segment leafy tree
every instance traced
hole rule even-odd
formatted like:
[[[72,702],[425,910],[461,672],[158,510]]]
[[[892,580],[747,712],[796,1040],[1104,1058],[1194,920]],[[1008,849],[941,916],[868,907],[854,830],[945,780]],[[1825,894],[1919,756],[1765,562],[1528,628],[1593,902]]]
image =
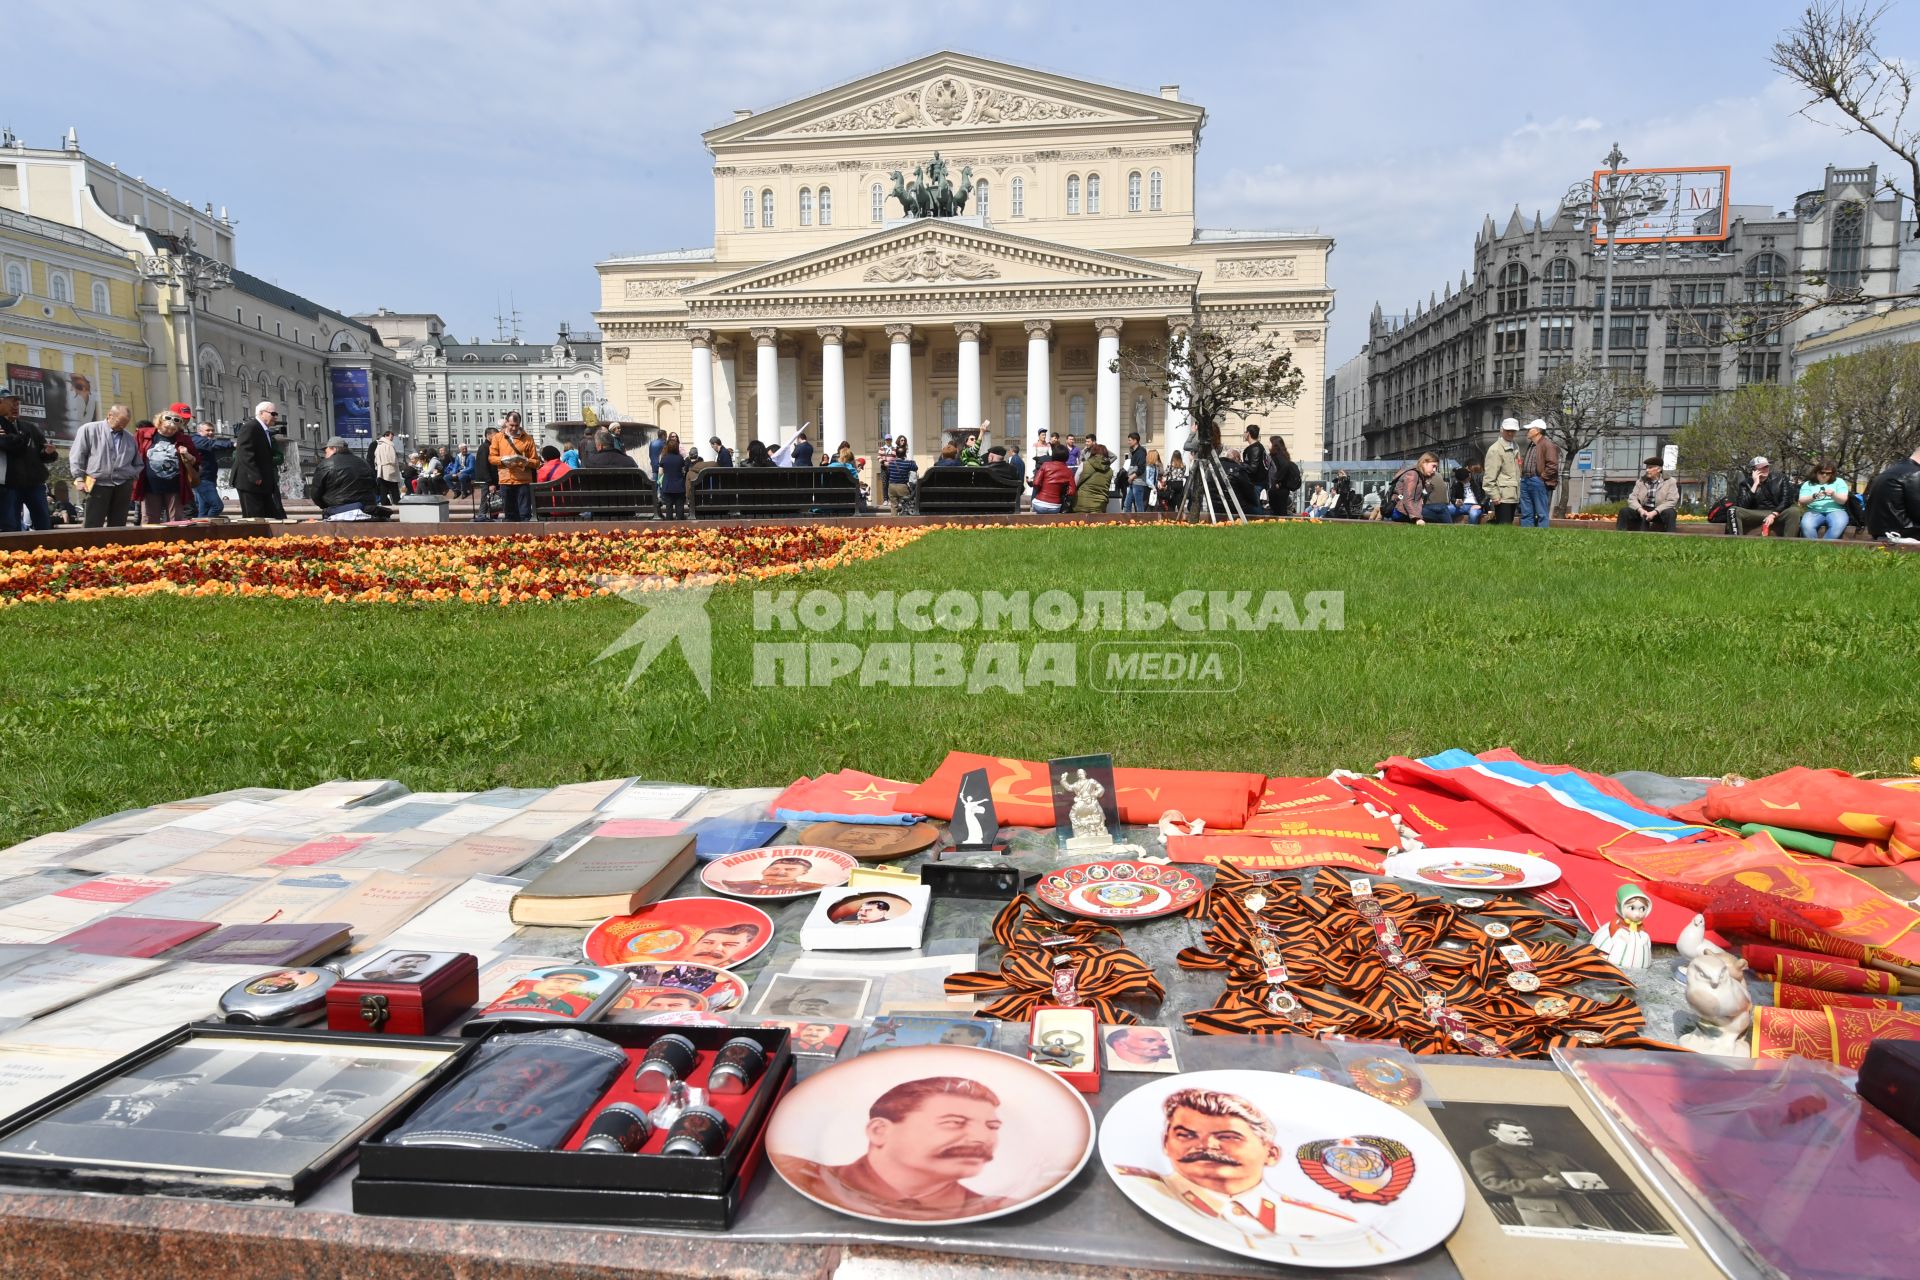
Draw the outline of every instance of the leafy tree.
[[[1683,466],[1690,471],[1731,476],[1742,472],[1753,456],[1765,456],[1781,467],[1784,475],[1804,451],[1797,388],[1772,384],[1753,384],[1711,399],[1688,426],[1673,438]]]
[[[1294,365],[1290,351],[1280,338],[1278,327],[1223,314],[1202,312],[1197,302],[1185,326],[1171,327],[1166,337],[1124,347],[1110,367],[1127,380],[1145,387],[1174,413],[1184,412],[1195,436],[1218,451],[1227,418],[1247,419],[1295,402],[1304,385],[1304,374]]]
[[[1547,435],[1561,449],[1563,476],[1571,471],[1576,456],[1618,428],[1638,433],[1648,404],[1658,395],[1658,388],[1638,374],[1605,370],[1588,359],[1559,366],[1510,397],[1507,408],[1524,424],[1535,417],[1545,421]],[[1563,509],[1571,487],[1563,482],[1554,492],[1555,510]]]

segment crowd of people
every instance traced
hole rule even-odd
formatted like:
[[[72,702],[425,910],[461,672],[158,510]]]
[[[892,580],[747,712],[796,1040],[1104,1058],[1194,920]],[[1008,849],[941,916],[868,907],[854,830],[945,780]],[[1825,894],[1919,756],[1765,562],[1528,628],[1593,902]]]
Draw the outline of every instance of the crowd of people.
[[[402,456],[390,429],[359,453],[343,438],[328,441],[306,489],[325,520],[392,519],[394,505],[407,494],[474,499],[476,520],[527,521],[534,516],[533,488],[578,470],[637,469],[651,477],[660,519],[684,519],[701,474],[712,468],[840,467],[855,479],[862,513],[918,514],[921,470],[905,435],[882,441],[870,461],[843,440],[823,459],[803,426],[783,447],[752,439],[741,458],[716,435],[703,452],[676,434],[643,427],[644,441],[628,441],[623,424],[610,424],[568,444],[538,445],[518,414],[510,411],[478,444],[424,448]],[[283,518],[284,417],[270,400],[228,436],[178,402],[152,420],[133,421],[125,404],[78,427],[66,459],[75,488],[70,501],[52,497],[47,479],[60,454],[38,425],[20,417],[18,397],[0,385],[0,532],[47,529],[57,522],[122,527],[136,509],[147,524],[225,515],[219,476],[224,467],[244,518]],[[1315,519],[1376,519],[1405,524],[1547,524],[1561,476],[1561,453],[1542,422],[1506,418],[1481,463],[1456,465],[1448,475],[1439,456],[1425,452],[1380,492],[1361,493],[1343,470],[1317,485],[1304,508]],[[1034,514],[1180,512],[1193,485],[1185,452],[1150,449],[1135,432],[1117,453],[1087,434],[1037,433],[1027,456],[1018,441],[996,442],[984,423],[944,444],[929,468],[979,467],[1022,498]],[[1731,534],[1837,540],[1852,528],[1894,543],[1920,542],[1920,448],[1857,490],[1821,459],[1797,483],[1757,455],[1708,514]],[[1220,472],[1246,515],[1293,516],[1303,479],[1282,438],[1248,425],[1238,446],[1219,449]],[[1622,530],[1672,532],[1678,527],[1681,490],[1658,456],[1647,458],[1615,521]]]

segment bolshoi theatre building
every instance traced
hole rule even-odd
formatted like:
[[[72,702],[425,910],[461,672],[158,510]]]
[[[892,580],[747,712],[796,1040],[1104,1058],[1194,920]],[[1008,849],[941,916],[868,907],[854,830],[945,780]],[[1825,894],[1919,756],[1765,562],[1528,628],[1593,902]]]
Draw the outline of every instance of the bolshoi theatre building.
[[[1286,438],[1296,459],[1320,456],[1330,237],[1321,235],[1196,228],[1195,159],[1206,112],[1170,86],[1148,95],[955,53],[939,53],[784,105],[747,113],[703,135],[713,158],[713,246],[615,257],[598,263],[607,396],[630,418],[641,417],[700,445],[716,435],[737,449],[754,437],[776,447],[801,423],[829,451],[845,440],[865,455],[882,439],[905,435],[923,460],[955,433],[989,422],[993,437],[1029,445],[1038,430],[1087,433],[1117,450],[1130,430],[1164,451],[1186,437],[1161,400],[1109,368],[1122,344],[1160,338],[1201,316],[1256,320],[1288,347],[1305,380],[1298,401],[1255,420]],[[909,217],[893,192],[939,153],[957,190],[970,181],[970,198],[957,216]]]

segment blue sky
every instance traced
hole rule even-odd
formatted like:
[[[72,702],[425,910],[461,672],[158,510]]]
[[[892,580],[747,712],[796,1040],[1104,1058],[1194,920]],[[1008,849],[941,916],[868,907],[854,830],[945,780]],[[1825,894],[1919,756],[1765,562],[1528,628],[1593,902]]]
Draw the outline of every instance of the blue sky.
[[[925,4],[792,0],[785,4],[542,3],[213,0],[169,6],[104,0],[7,0],[9,63],[0,117],[31,145],[52,146],[71,124],[87,151],[188,199],[230,207],[245,269],[343,310],[436,310],[461,337],[493,335],[495,309],[513,299],[530,341],[589,320],[599,257],[710,243],[710,160],[698,137],[739,107],[764,108],[945,47],[1150,92],[1169,82],[1209,110],[1199,157],[1201,225],[1320,231],[1335,236],[1332,363],[1359,349],[1373,302],[1398,312],[1461,273],[1483,214],[1548,208],[1617,141],[1635,165],[1731,163],[1734,202],[1784,206],[1819,181],[1823,164],[1885,162],[1878,146],[1796,116],[1799,101],[1766,61],[1773,38],[1798,15],[1799,2],[1551,4],[1457,3],[1009,3],[946,0]],[[1888,51],[1920,54],[1920,7],[1888,14]]]

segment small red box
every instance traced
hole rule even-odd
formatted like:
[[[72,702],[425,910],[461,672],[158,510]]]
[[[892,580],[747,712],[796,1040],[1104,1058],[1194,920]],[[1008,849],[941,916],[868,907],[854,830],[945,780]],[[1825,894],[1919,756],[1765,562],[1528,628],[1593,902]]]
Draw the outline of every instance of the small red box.
[[[327,992],[327,1025],[330,1030],[405,1035],[434,1035],[479,1001],[477,957],[466,953],[425,952],[389,948],[361,962]]]
[[[1079,1091],[1089,1094],[1098,1093],[1101,1081],[1101,1054],[1098,1036],[1099,1026],[1095,1010],[1086,1007],[1040,1006],[1034,1010],[1030,1031],[1029,1057],[1031,1061],[1054,1072]]]

